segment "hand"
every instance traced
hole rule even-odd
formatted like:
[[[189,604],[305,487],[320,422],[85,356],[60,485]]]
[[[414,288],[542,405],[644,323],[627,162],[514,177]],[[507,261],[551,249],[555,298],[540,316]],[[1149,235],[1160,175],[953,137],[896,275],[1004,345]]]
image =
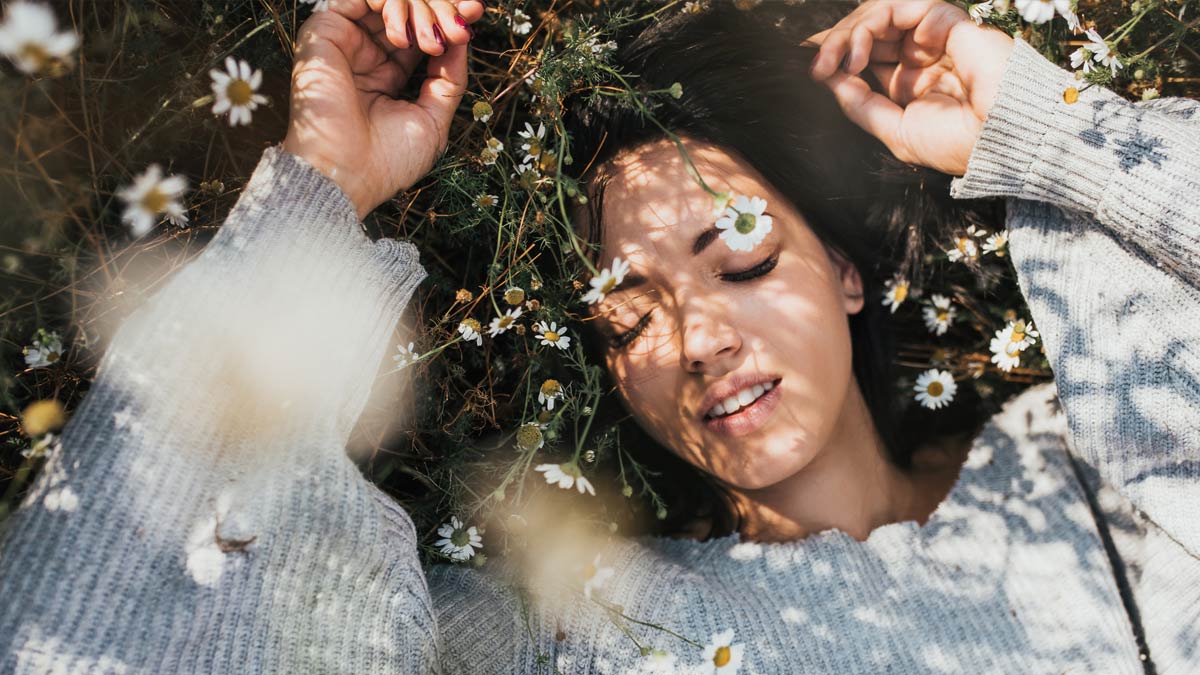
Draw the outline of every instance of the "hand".
[[[360,219],[394,194],[413,185],[428,172],[446,148],[450,123],[467,86],[467,44],[472,34],[468,26],[484,14],[480,0],[464,0],[456,4],[444,0],[331,0],[329,10],[316,12],[301,26],[292,77],[289,129],[282,148],[305,159],[330,178],[351,198]],[[431,54],[426,68],[428,76],[414,102],[397,98],[425,52]],[[408,38],[410,29],[417,41],[414,45]]]
[[[996,96],[1003,71],[1014,44],[1012,38],[1000,31],[976,25],[964,10],[942,0],[868,0],[831,28],[808,38],[821,46],[810,70],[813,79],[829,86],[847,117],[883,142],[898,159],[954,175],[962,175]],[[868,66],[887,94],[875,93],[860,75]]]

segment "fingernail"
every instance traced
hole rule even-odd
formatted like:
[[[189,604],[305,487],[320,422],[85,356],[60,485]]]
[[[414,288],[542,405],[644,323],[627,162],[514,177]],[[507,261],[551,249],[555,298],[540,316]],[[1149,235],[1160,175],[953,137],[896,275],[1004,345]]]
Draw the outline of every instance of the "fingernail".
[[[414,46],[417,44],[415,34],[411,24],[406,22],[406,35],[409,42],[410,46]]]
[[[443,46],[445,45],[445,41],[443,37],[442,33],[439,27],[435,24],[433,27],[433,30],[435,38],[438,43]]]
[[[473,39],[475,35],[475,32],[462,16],[456,14],[454,18],[456,24],[467,31]]]
[[[851,55],[848,51],[842,60],[840,67],[844,71],[849,72],[850,66]]]

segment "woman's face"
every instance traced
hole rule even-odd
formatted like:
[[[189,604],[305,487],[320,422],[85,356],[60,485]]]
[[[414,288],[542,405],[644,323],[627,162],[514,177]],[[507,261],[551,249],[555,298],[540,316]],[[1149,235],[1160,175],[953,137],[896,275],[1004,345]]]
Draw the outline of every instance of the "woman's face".
[[[861,279],[853,266],[826,249],[795,208],[742,159],[704,141],[684,141],[703,179],[715,190],[765,198],[774,229],[752,251],[734,251],[712,233],[716,219],[713,198],[690,177],[676,148],[669,140],[646,144],[613,159],[603,203],[603,261],[606,268],[617,255],[632,266],[624,282],[592,309],[597,329],[608,338],[606,362],[626,406],[646,431],[679,456],[731,486],[747,490],[764,488],[789,478],[814,460],[833,432],[854,383],[848,316],[863,308]],[[622,346],[613,341],[642,321],[642,330]],[[739,398],[735,413],[718,414]]]

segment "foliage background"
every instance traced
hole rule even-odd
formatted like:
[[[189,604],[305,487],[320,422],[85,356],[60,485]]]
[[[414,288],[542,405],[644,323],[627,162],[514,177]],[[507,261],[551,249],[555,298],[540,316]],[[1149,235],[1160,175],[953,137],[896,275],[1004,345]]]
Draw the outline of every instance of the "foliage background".
[[[602,526],[663,507],[632,454],[607,429],[589,428],[598,372],[577,350],[560,353],[536,346],[530,327],[535,320],[565,322],[577,334],[581,295],[591,273],[571,243],[561,207],[578,186],[557,175],[552,161],[542,182],[510,177],[520,158],[518,132],[527,121],[546,123],[553,160],[566,160],[570,150],[557,135],[562,96],[603,87],[620,96],[605,60],[586,40],[667,12],[685,11],[684,2],[554,0],[493,3],[475,27],[469,91],[451,132],[451,148],[430,176],[373,213],[364,224],[372,235],[412,239],[430,273],[396,338],[427,356],[404,371],[383,374],[403,389],[396,400],[368,411],[352,443],[365,450],[364,471],[408,506],[427,542],[451,513],[482,522],[489,511],[527,499],[542,477],[530,470],[535,463],[579,458],[588,474],[607,466],[591,518]],[[57,77],[29,77],[0,64],[0,518],[15,507],[41,463],[21,425],[21,412],[33,401],[57,399],[70,412],[85,394],[113,328],[204,246],[236,199],[263,149],[284,138],[293,39],[312,7],[292,0],[114,0],[110,2],[51,2],[61,24],[75,27],[83,42],[74,67]],[[1005,374],[990,364],[987,340],[1008,319],[1026,315],[1007,257],[985,256],[980,271],[931,254],[913,284],[913,299],[896,312],[905,374],[896,395],[909,397],[916,372],[935,366],[952,371],[962,386],[973,386],[989,411],[1025,385],[1051,377],[1043,358],[1024,358],[1022,367]],[[1152,94],[1195,97],[1200,91],[1200,55],[1192,0],[1079,0],[1077,14],[1116,42],[1125,65],[1116,78],[1100,67],[1087,78],[1135,100]],[[136,241],[121,222],[117,191],[154,161],[189,180],[187,228],[164,224]],[[210,113],[209,73],[230,54],[261,68],[270,104],[255,111],[252,125],[235,128]],[[1006,31],[1018,32],[1061,66],[1086,38],[1071,34],[1061,19],[1031,27],[1010,11],[989,20]],[[475,346],[456,340],[459,321],[471,315],[483,324],[506,308],[503,291],[519,285],[530,302],[517,330]],[[961,310],[959,323],[944,338],[931,335],[920,318],[921,291],[952,293]],[[51,367],[27,369],[21,353],[40,328],[62,334],[65,356]],[[549,376],[567,384],[567,396],[553,413],[539,416],[538,387]],[[513,450],[517,428],[534,421],[543,423],[548,446],[540,451]],[[505,142],[507,152],[494,167],[479,160],[490,134]],[[508,18],[516,7],[532,17],[529,34],[514,33]],[[488,101],[494,113],[485,123],[473,119],[472,105]],[[474,201],[481,194],[496,194],[499,205],[480,209]],[[664,92],[625,94],[651,105]],[[738,0],[749,12],[757,2]]]

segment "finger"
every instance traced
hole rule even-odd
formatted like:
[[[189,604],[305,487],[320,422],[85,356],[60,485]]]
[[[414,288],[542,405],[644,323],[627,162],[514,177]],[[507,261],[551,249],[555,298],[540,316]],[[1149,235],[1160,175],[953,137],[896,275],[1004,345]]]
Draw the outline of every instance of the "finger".
[[[437,25],[437,18],[433,11],[424,0],[397,0],[408,2],[416,39],[421,51],[431,55],[441,55],[445,52],[447,45],[441,30]]]
[[[445,53],[431,57],[427,67],[427,78],[421,86],[416,105],[427,111],[437,124],[441,140],[444,144],[448,136],[450,124],[465,92],[467,80],[467,53],[469,48],[467,44],[448,46]]]
[[[400,49],[407,49],[413,46],[412,37],[412,32],[409,22],[409,0],[386,0],[382,10],[382,17],[385,27],[388,41]]]
[[[357,21],[372,12],[379,12],[384,4],[385,0],[329,0],[328,6],[329,10],[353,21]]]
[[[472,24],[484,16],[485,8],[483,0],[457,0],[455,4],[458,13],[470,24]]]
[[[450,45],[464,44],[474,37],[474,31],[464,17],[459,14],[454,5],[446,0],[433,0],[428,4],[435,16],[443,36]]]
[[[903,109],[886,96],[873,91],[862,77],[841,72],[837,72],[824,81],[833,93],[840,107],[850,120],[881,141],[899,159],[906,161],[899,140],[899,130]]]
[[[811,67],[811,74],[813,79],[819,82],[831,76],[840,66],[848,48],[850,31],[844,28],[834,30],[826,36],[821,45]]]

